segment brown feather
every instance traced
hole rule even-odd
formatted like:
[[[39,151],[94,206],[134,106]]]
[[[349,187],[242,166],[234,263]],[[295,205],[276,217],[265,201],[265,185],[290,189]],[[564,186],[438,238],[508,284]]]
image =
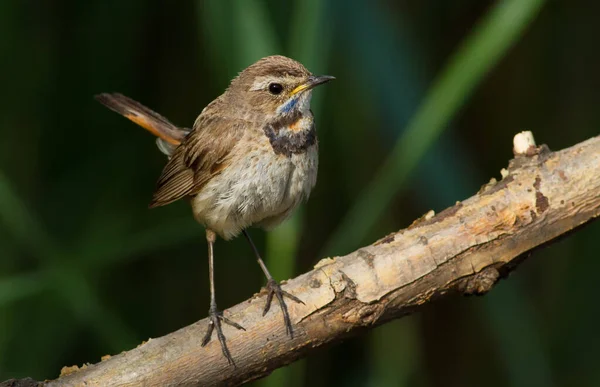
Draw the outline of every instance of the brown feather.
[[[190,129],[177,127],[164,117],[136,101],[118,93],[104,93],[94,96],[98,101],[114,111],[120,114],[149,131],[153,134],[173,145],[179,145],[188,134]]]
[[[165,205],[190,195],[198,193],[207,182],[214,176],[220,173],[230,158],[232,150],[241,138],[248,123],[244,119],[218,116],[213,113],[220,101],[218,98],[206,108],[195,122],[194,128],[184,141],[175,151],[165,167],[158,181],[156,190],[150,204],[151,208]]]

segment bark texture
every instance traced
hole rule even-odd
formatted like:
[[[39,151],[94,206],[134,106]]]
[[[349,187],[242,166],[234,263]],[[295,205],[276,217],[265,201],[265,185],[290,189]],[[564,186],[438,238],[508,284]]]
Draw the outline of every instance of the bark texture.
[[[447,293],[483,294],[527,256],[529,251],[596,218],[600,213],[600,136],[558,152],[551,152],[544,146],[531,148],[511,160],[500,181],[492,180],[475,195],[436,215],[431,212],[415,222],[408,228],[389,235],[346,256],[322,259],[313,270],[287,282],[284,289],[301,298],[306,304],[288,303],[290,314],[295,327],[294,339],[286,336],[280,309],[276,305],[262,318],[265,296],[258,295],[225,311],[224,315],[244,326],[248,331],[242,332],[225,325],[223,329],[237,367],[228,366],[216,339],[204,348],[200,344],[208,323],[205,319],[162,337],[150,340],[131,350],[71,372],[45,384],[49,386],[182,386],[237,385],[266,375],[275,369],[304,356],[314,349],[395,318],[414,312],[419,306]]]

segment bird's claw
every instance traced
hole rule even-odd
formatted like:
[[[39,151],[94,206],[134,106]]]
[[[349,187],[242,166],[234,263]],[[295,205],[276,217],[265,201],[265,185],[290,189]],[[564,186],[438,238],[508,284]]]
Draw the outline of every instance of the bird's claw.
[[[284,323],[286,327],[286,333],[293,339],[293,329],[286,303],[285,304],[284,296],[298,303],[304,304],[304,302],[295,296],[286,291],[282,290],[280,284],[272,278],[269,278],[265,287],[268,291],[267,295],[267,299],[265,307],[263,311],[263,316],[270,310],[271,304],[274,296],[276,296],[281,308],[283,315],[284,319]]]
[[[207,345],[210,341],[212,336],[213,330],[217,329],[216,330],[218,339],[221,346],[222,352],[226,358],[229,364],[235,367],[235,363],[227,346],[225,336],[222,331],[221,322],[229,325],[234,327],[239,330],[246,330],[242,326],[223,316],[221,311],[217,310],[216,306],[211,306],[209,313],[209,320],[206,333],[202,341],[201,346],[203,347]]]

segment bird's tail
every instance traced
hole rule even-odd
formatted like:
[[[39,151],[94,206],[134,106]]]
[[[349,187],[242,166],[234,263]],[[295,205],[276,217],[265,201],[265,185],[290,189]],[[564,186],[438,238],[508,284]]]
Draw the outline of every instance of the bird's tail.
[[[96,96],[98,101],[112,110],[122,115],[157,136],[157,147],[165,154],[170,156],[178,145],[182,142],[189,133],[191,129],[178,127],[159,114],[139,103],[119,93],[103,93]]]

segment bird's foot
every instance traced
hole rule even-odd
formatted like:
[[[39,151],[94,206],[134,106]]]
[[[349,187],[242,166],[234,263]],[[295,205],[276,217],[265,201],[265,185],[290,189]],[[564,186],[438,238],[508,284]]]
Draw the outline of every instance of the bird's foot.
[[[220,343],[223,355],[225,356],[229,364],[235,367],[235,363],[227,346],[225,336],[222,331],[221,322],[223,322],[240,330],[246,330],[242,326],[223,316],[222,312],[218,310],[215,304],[212,304],[209,310],[209,321],[206,333],[202,341],[201,346],[204,347],[211,339],[213,331],[216,329],[218,339]]]
[[[263,311],[263,316],[269,311],[274,295],[277,299],[282,311],[286,328],[286,333],[293,339],[293,329],[286,304],[284,298],[284,296],[298,303],[304,304],[304,302],[295,296],[281,289],[280,284],[272,278],[269,278],[265,287],[267,290],[267,301],[265,307]]]

